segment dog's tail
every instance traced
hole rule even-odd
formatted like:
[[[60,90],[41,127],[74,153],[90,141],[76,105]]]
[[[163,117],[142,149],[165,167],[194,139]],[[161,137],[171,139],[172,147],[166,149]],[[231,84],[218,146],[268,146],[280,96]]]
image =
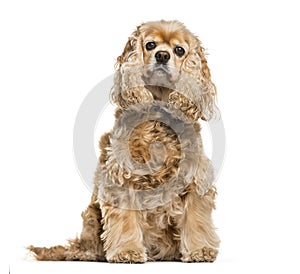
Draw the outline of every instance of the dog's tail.
[[[34,257],[38,260],[45,261],[62,261],[67,260],[68,247],[66,246],[60,246],[62,245],[54,246],[49,248],[43,247],[37,247],[30,245],[32,246],[27,247],[27,249],[33,253],[34,253]]]
[[[64,246],[59,245],[48,248],[44,247],[40,247],[30,246],[26,248],[32,252],[34,256],[37,260],[48,261],[105,261],[105,259],[102,242],[100,236],[102,234],[103,230],[101,222],[102,217],[99,203],[97,200],[97,189],[92,196],[90,204],[87,208],[81,215],[83,219],[83,228],[79,239],[77,236],[75,239],[68,241],[68,245]]]

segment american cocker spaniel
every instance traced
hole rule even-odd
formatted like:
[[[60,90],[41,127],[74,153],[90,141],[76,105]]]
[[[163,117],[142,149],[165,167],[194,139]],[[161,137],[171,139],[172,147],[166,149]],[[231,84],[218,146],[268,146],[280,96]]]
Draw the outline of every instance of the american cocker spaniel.
[[[95,174],[94,189],[90,205],[82,214],[83,222],[83,229],[80,237],[70,241],[68,245],[45,248],[29,246],[38,260],[71,260],[139,263],[158,260],[180,260],[184,262],[212,262],[216,259],[219,240],[214,227],[211,214],[215,206],[214,202],[216,190],[213,184],[214,179],[213,168],[203,149],[200,133],[201,129],[199,119],[208,120],[213,117],[215,108],[216,88],[212,82],[204,50],[200,41],[180,21],[161,21],[142,23],[130,36],[122,54],[118,57],[111,97],[117,107],[115,115],[116,121],[112,131],[103,135],[99,143],[101,153]]]

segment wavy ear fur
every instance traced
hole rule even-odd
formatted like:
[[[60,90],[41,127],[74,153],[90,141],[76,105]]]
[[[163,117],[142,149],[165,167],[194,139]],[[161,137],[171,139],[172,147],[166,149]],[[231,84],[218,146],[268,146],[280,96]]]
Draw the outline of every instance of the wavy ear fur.
[[[113,102],[117,104],[121,109],[125,109],[130,105],[146,101],[153,101],[153,97],[151,93],[144,87],[144,83],[142,79],[143,61],[142,44],[142,40],[140,30],[141,25],[137,27],[137,28],[128,39],[122,54],[117,58],[117,62],[115,66],[116,70],[114,80],[114,85],[112,89],[111,97]]]
[[[193,45],[187,57],[182,66],[182,70],[185,72],[198,82],[194,87],[190,87],[193,91],[193,96],[198,109],[199,114],[197,116],[204,120],[208,120],[212,118],[214,114],[215,107],[216,93],[216,88],[214,84],[211,80],[211,76],[209,67],[208,67],[204,49],[202,46],[200,41],[196,38],[194,39]],[[195,95],[197,97],[195,100]],[[196,88],[197,90],[193,90]]]
[[[128,39],[128,40],[124,48],[123,52],[117,59],[116,68],[118,69],[123,63],[133,61],[132,59],[137,53],[138,41],[140,34],[140,30],[139,32],[140,27],[141,26],[138,26],[136,31],[134,31]]]

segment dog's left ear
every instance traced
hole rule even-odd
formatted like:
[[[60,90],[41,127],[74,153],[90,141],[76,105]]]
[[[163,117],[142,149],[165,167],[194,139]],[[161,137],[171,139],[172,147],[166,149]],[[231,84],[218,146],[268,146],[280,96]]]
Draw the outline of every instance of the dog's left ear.
[[[191,48],[186,59],[183,64],[183,71],[184,71],[195,79],[199,84],[198,90],[194,92],[197,97],[198,105],[197,107],[200,108],[200,116],[202,120],[209,120],[213,117],[215,109],[215,102],[217,94],[215,86],[211,79],[210,69],[209,68],[207,62],[205,51],[200,41],[195,37],[193,42],[191,42]]]

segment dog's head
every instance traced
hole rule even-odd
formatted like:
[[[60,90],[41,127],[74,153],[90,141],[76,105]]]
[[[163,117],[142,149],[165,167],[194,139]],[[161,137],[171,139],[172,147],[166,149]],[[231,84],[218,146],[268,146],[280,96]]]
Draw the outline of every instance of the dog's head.
[[[204,50],[198,38],[194,35],[181,23],[177,21],[158,21],[141,24],[128,39],[122,54],[118,57],[116,66],[117,70],[115,78],[115,83],[113,91],[113,99],[121,108],[125,108],[132,104],[140,102],[156,100],[162,100],[168,102],[170,94],[175,90],[189,97],[197,105],[200,113],[199,118],[208,119],[212,116],[216,91],[215,86],[212,82]]]

